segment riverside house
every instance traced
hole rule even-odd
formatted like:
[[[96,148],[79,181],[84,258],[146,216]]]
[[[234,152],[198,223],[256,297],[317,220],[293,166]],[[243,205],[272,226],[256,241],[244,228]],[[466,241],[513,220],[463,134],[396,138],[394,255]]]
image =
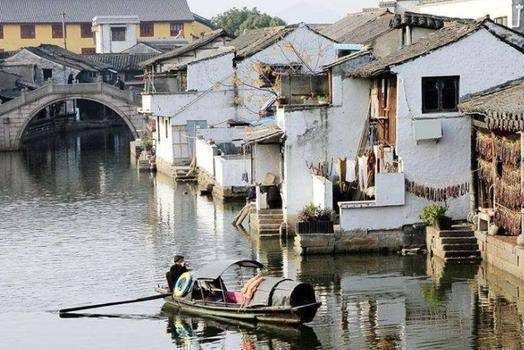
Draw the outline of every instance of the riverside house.
[[[478,93],[467,96],[462,100],[459,106],[460,111],[472,118],[472,170],[472,210],[477,220],[477,230],[476,234],[483,259],[491,263],[500,269],[505,270],[522,279],[524,275],[520,263],[524,258],[524,235],[522,227],[524,209],[523,188],[524,170],[522,160],[522,153],[524,149],[524,108],[521,101],[524,96],[524,78],[519,78]]]
[[[354,169],[359,150],[366,136],[370,105],[370,82],[364,79],[350,79],[347,74],[361,66],[416,43],[447,25],[454,23],[454,19],[409,13],[394,16],[383,10],[378,18],[370,13],[355,17],[368,30],[363,30],[357,25],[351,26],[349,19],[355,18],[352,14],[341,21],[353,29],[344,30],[340,23],[335,23],[331,33],[339,33],[347,45],[361,45],[362,49],[336,59],[323,67],[323,73],[315,77],[315,83],[308,77],[293,76],[282,84],[279,96],[327,95],[323,103],[309,100],[304,101],[294,98],[287,101],[278,109],[275,123],[254,128],[245,141],[252,147],[252,178],[259,194],[268,185],[263,183],[268,172],[276,179],[273,186],[279,189],[273,197],[280,197],[280,201],[274,199],[270,205],[262,194],[257,197],[257,211],[253,218],[255,228],[262,232],[278,233],[276,222],[272,222],[272,230],[257,224],[257,215],[267,210],[282,210],[282,217],[289,231],[294,231],[298,214],[307,204],[312,203],[326,209],[337,209],[337,201],[353,199],[348,190],[354,179],[349,170],[343,174],[338,169],[342,166]],[[387,29],[383,28],[382,16],[387,16],[388,22]],[[370,36],[369,32],[382,34]]]
[[[207,127],[223,125],[231,120],[241,122],[257,119],[262,108],[276,96],[274,86],[278,76],[292,72],[302,72],[313,76],[321,71],[321,66],[330,62],[336,57],[333,41],[305,24],[251,30],[231,41],[224,47],[209,51],[190,61],[174,65],[170,70],[177,70],[183,78],[179,90],[165,93],[151,91],[144,93],[142,111],[156,120],[156,131],[154,135],[157,151],[157,164],[160,171],[170,173],[173,166],[190,163],[194,156],[194,141],[197,127]]]
[[[340,224],[348,249],[377,249],[386,247],[397,248],[403,244],[403,227],[420,222],[419,215],[425,206],[434,202],[445,204],[448,208],[448,214],[455,219],[465,219],[470,209],[471,169],[471,119],[458,111],[458,103],[461,97],[486,89],[521,76],[524,70],[523,49],[524,37],[519,33],[497,24],[487,18],[469,23],[456,22],[447,25],[423,39],[392,54],[363,65],[349,73],[349,78],[369,87],[369,107],[365,133],[367,137],[357,150],[357,172],[363,194],[359,200],[338,202],[340,210]]]

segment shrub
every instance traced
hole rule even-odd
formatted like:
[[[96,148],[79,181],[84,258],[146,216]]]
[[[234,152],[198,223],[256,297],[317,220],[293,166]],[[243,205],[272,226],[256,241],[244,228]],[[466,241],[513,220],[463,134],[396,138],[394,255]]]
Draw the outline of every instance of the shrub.
[[[143,147],[141,148],[147,151],[151,151],[152,147],[153,149],[153,144],[152,140],[147,139],[143,139],[141,147]]]
[[[307,222],[326,221],[332,221],[334,217],[334,212],[329,209],[321,209],[320,206],[316,206],[312,203],[308,203],[304,208],[299,214],[298,217],[299,221]]]
[[[421,219],[425,222],[430,225],[435,225],[439,218],[444,217],[447,210],[447,208],[441,205],[436,204],[432,204],[425,207],[422,212],[420,216]]]

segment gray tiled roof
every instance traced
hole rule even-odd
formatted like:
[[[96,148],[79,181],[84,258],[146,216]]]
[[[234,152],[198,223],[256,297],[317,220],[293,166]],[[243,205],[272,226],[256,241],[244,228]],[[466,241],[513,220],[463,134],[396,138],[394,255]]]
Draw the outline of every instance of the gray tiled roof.
[[[66,21],[71,23],[84,22],[91,22],[94,17],[98,16],[137,15],[141,21],[193,21],[194,17],[190,9],[186,0],[0,0],[0,23],[55,23],[61,21],[60,13],[66,13]]]
[[[138,65],[142,62],[152,58],[159,55],[157,54],[139,54],[117,53],[108,53],[104,54],[81,55],[90,60],[98,63],[107,65],[112,68],[118,71],[138,71],[143,69]]]
[[[480,114],[488,116],[495,116],[500,118],[509,117],[516,115],[520,117],[524,115],[524,77],[519,79],[502,84],[481,92],[466,96],[462,100],[459,107],[462,112],[468,114]]]
[[[343,43],[360,44],[364,44],[369,40],[385,32],[390,30],[390,22],[394,15],[386,10],[384,9],[371,9],[360,12],[348,14],[348,15],[335,23],[324,28],[321,32],[325,35],[335,40]]]
[[[389,55],[377,59],[356,69],[348,75],[359,78],[366,78],[376,76],[386,72],[393,66],[399,65],[427,54],[435,50],[459,40],[482,28],[482,22],[477,22],[466,24],[454,22],[420,40],[414,44],[406,46],[401,49],[396,51]]]
[[[143,62],[141,64],[142,67],[148,66],[162,61],[175,58],[197,49],[211,43],[215,40],[222,37],[227,38],[231,38],[233,37],[223,29],[218,29],[205,34],[200,38],[194,41],[190,44],[165,53]]]
[[[37,47],[25,47],[24,49],[29,51],[38,56],[57,63],[80,70],[93,71],[101,71],[110,67],[107,65],[97,62],[91,60],[87,57],[74,53],[56,45],[44,44]]]

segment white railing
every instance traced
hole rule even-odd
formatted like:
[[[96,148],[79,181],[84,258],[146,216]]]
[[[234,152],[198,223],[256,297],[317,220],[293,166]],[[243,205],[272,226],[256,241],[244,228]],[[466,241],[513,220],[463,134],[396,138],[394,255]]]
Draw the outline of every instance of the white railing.
[[[62,95],[65,99],[69,95],[73,98],[81,98],[81,95],[95,95],[100,94],[113,97],[127,102],[134,105],[141,106],[141,95],[135,95],[132,91],[121,90],[113,86],[106,83],[99,82],[97,83],[61,84],[50,83],[32,91],[23,91],[20,97],[17,98],[0,105],[0,115],[4,114],[28,104],[39,100],[50,95]]]

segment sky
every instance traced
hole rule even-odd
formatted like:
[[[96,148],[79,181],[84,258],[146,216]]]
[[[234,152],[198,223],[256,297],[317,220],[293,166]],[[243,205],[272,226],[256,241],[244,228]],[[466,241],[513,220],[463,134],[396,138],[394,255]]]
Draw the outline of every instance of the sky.
[[[322,1],[314,0],[214,0],[187,0],[192,10],[192,11],[205,17],[210,18],[233,7],[256,7],[263,12],[283,18],[286,22],[291,23],[305,22],[308,23],[331,23],[343,17],[350,12],[356,12],[367,7],[377,7],[379,0],[326,0]]]

